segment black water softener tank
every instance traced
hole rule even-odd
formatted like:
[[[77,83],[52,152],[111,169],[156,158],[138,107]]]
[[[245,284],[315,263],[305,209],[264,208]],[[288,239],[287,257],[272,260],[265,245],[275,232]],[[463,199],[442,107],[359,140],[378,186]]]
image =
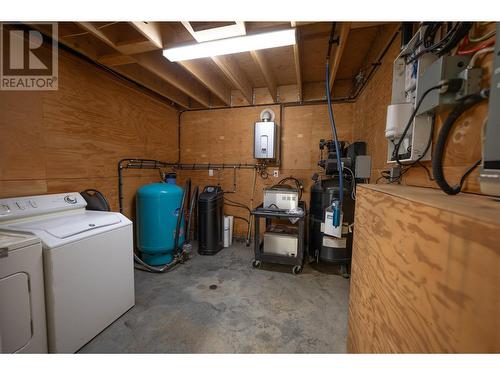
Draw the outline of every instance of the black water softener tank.
[[[206,186],[203,191],[199,196],[198,203],[198,242],[199,240],[198,251],[200,255],[214,255],[223,248],[224,228],[223,201],[223,192],[220,186]]]

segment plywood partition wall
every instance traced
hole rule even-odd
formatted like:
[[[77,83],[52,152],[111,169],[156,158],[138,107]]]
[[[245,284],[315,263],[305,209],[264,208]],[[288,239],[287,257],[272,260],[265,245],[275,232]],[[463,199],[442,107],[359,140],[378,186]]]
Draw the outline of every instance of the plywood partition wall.
[[[366,141],[368,145],[368,151],[372,156],[372,183],[380,176],[380,171],[391,167],[386,163],[387,157],[387,143],[385,138],[386,112],[391,100],[392,74],[393,62],[399,53],[399,43],[394,43],[388,52],[382,64],[356,102],[354,106],[354,113],[353,117],[355,124],[354,139]],[[461,175],[477,160],[481,158],[481,132],[487,113],[488,102],[486,101],[466,112],[455,124],[454,133],[450,136],[444,161],[444,174],[451,185],[458,183]],[[408,185],[438,188],[436,184],[431,180],[423,167],[413,168],[403,177],[403,183]],[[478,180],[478,168],[468,178],[463,191],[476,193],[480,192]],[[491,75],[491,55],[482,59],[479,64],[484,68],[483,87],[489,87]],[[448,113],[444,112],[437,115],[433,141],[437,140],[439,130]],[[422,163],[431,169],[431,162]]]
[[[253,127],[264,107],[247,107],[241,108],[184,112],[181,116],[180,125],[181,163],[255,163],[253,156]],[[274,184],[284,177],[293,176],[304,182],[304,194],[302,199],[309,203],[309,192],[312,184],[311,177],[314,172],[319,171],[317,164],[320,155],[318,145],[320,138],[331,139],[331,132],[328,120],[327,106],[323,104],[318,105],[284,106],[280,115],[280,106],[269,106],[276,114],[276,121],[280,124],[281,136],[281,165],[279,169],[279,177],[273,178],[272,171],[279,168],[270,167],[268,180],[257,176],[254,207],[262,202],[263,188]],[[225,191],[232,191],[234,174],[236,173],[236,192],[226,195],[231,199],[249,205],[253,186],[253,170],[223,170],[214,172],[214,176],[210,177],[207,171],[192,171],[184,170],[179,172],[180,182],[189,176],[193,183],[202,186],[220,183]],[[340,139],[351,142],[353,138],[353,104],[347,103],[334,105]],[[248,217],[244,209],[228,206],[224,208],[228,214]],[[246,224],[242,221],[236,220],[235,233],[240,235],[246,232]]]
[[[118,210],[117,187],[117,162],[122,158],[137,157],[176,161],[178,153],[177,144],[178,112],[166,104],[125,84],[120,79],[79,58],[60,49],[59,56],[59,90],[51,92],[12,92],[0,91],[0,197],[5,197],[76,191],[92,188],[102,191],[109,199],[113,209]],[[158,171],[127,171],[124,184],[126,213],[131,217],[134,192],[140,185],[158,180]]]
[[[497,202],[479,195],[467,194],[447,196],[436,190],[406,186],[366,185],[360,188],[357,195],[351,283],[350,288],[348,351],[352,353],[496,353],[500,352],[499,303],[500,289],[498,233],[500,229],[500,215]]]

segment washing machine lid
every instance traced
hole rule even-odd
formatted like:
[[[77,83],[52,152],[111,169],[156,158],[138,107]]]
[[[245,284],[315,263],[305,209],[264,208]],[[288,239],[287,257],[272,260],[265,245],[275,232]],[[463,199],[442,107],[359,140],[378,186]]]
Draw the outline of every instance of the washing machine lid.
[[[16,229],[21,229],[39,231],[45,232],[54,237],[61,239],[65,239],[78,234],[120,223],[120,216],[114,213],[107,213],[92,211],[85,211],[82,213],[36,221],[32,221],[21,223],[16,225]]]
[[[40,239],[32,234],[0,230],[0,251],[10,251],[35,244],[40,243]]]

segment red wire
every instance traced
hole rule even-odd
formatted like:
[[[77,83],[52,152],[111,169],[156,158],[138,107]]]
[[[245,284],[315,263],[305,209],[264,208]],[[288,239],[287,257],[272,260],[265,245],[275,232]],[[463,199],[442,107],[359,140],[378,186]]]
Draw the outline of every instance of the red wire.
[[[465,55],[472,54],[478,51],[493,45],[496,42],[493,40],[488,42],[487,42],[475,47],[471,48],[467,50],[460,50],[456,53],[459,55]]]

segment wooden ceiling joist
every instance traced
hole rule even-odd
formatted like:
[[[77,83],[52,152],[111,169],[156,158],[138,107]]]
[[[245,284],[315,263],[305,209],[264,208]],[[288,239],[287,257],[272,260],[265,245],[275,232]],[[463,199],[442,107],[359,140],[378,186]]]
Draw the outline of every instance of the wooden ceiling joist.
[[[258,67],[263,76],[270,94],[274,102],[277,102],[277,83],[265,58],[261,51],[251,51],[250,53],[255,63]]]
[[[132,64],[136,62],[132,57],[121,54],[112,54],[108,55],[103,55],[99,57],[97,61],[100,63],[109,67],[121,66],[122,65]]]
[[[372,27],[382,26],[387,23],[385,22],[351,22],[351,30],[367,28]]]
[[[116,49],[117,49],[115,44],[114,41],[109,38],[103,31],[92,24],[93,23],[87,22],[77,22],[78,25],[85,30],[106,44]]]
[[[236,89],[240,90],[243,96],[249,104],[253,104],[253,91],[252,87],[244,73],[231,56],[216,56],[210,58],[220,70],[227,79]],[[227,105],[231,105],[231,87],[226,86],[219,80],[215,79],[208,74],[202,62],[196,61],[178,62],[188,71],[207,87],[214,94]],[[189,22],[182,22],[184,27],[195,40],[196,38],[196,33]]]
[[[296,81],[297,87],[298,101],[300,102],[302,101],[303,93],[302,75],[301,66],[301,60],[300,37],[300,33],[298,29],[296,29],[296,42],[293,46],[294,63],[295,67]],[[291,22],[292,28],[297,26],[296,22]]]
[[[188,76],[183,79],[181,84],[178,77],[188,73],[183,72],[181,68],[165,59],[160,51],[153,52],[135,55],[133,57],[139,65],[161,78],[188,95],[204,106],[209,107],[210,105],[210,99],[209,92],[199,83],[194,79]]]
[[[87,31],[109,46],[123,54],[124,58],[128,58],[137,63],[150,72],[155,74],[172,86],[194,99],[201,104],[207,107],[210,105],[209,94],[207,90],[200,84],[189,77],[183,77],[183,71],[175,65],[165,60],[162,55],[161,48],[159,46],[161,42],[157,39],[152,31],[155,23],[146,27],[139,21],[134,27],[141,27],[141,32],[144,36],[151,35],[152,39],[147,41],[115,43],[107,34],[89,22],[80,22],[79,25]],[[155,45],[156,51],[150,52],[144,52],[144,50],[151,50],[150,45]],[[143,51],[143,53],[136,53],[139,51]]]
[[[329,84],[333,95],[333,84],[335,80],[336,75],[339,68],[342,56],[347,43],[348,38],[351,27],[351,22],[342,22],[340,29],[339,36],[339,43],[334,47],[333,54],[330,58],[330,71]]]
[[[130,22],[131,25],[152,43],[156,47],[159,49],[163,49],[163,44],[160,25],[156,22],[151,22],[141,21],[139,22]]]
[[[231,83],[235,87],[240,91],[249,104],[253,104],[253,89],[245,74],[231,56],[220,56],[212,57],[212,59],[219,68]]]
[[[114,70],[131,80],[136,82],[149,89],[169,99],[180,106],[186,109],[190,108],[191,103],[188,95],[174,89],[166,82],[158,79],[154,74],[136,64],[130,64],[128,65],[115,66]]]
[[[230,106],[231,104],[231,88],[224,82],[216,76],[209,70],[207,66],[203,61],[191,60],[181,61],[178,63],[182,66],[205,86],[209,90],[222,101],[225,105]]]
[[[186,109],[190,109],[190,101],[189,96],[172,87],[167,83],[158,79],[151,73],[147,71],[141,70],[141,67],[135,64],[135,60],[130,57],[117,54],[99,56],[91,44],[83,43],[72,38],[59,38],[59,42],[101,64],[111,68],[118,73],[134,82],[139,84],[167,99]],[[49,31],[45,30],[41,24],[32,24],[30,26],[49,36],[51,36]]]
[[[213,108],[249,104],[258,104],[309,100],[313,98],[323,99],[323,87],[317,83],[324,80],[324,50],[327,46],[331,27],[330,22],[247,22],[243,24],[249,34],[295,27],[297,36],[295,45],[260,51],[203,58],[180,62],[171,62],[162,56],[163,48],[194,42],[195,37],[182,22],[151,22],[127,21],[123,22],[60,22],[59,27],[59,41],[96,62],[130,79],[187,109],[203,107]],[[384,47],[386,39],[393,36],[396,23],[378,22],[338,22],[336,32],[340,43],[333,46],[330,61],[330,75],[328,79],[334,97],[341,97],[357,88],[356,84],[368,69],[367,62],[379,61],[380,49]],[[203,27],[212,28],[218,23],[208,22]],[[44,25],[31,25],[43,32]],[[50,28],[46,28],[45,33],[50,36]]]

